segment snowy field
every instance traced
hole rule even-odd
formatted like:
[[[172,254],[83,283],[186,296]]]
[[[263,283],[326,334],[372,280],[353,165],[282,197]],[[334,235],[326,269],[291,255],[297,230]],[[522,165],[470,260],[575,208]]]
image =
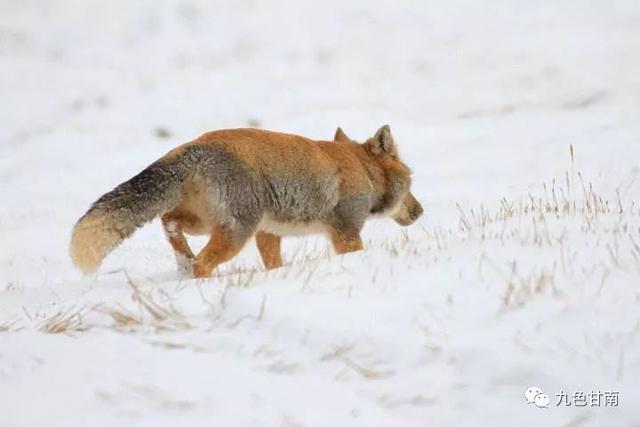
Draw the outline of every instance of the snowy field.
[[[0,0],[0,427],[53,426],[640,426],[640,4],[635,0],[471,1],[197,1]],[[404,230],[391,221],[373,221],[364,228],[367,251],[336,257],[323,237],[286,239],[284,245],[285,268],[265,272],[252,242],[210,280],[180,280],[158,220],[142,229],[109,256],[96,276],[84,277],[72,267],[67,250],[72,225],[97,197],[131,176],[173,147],[209,129],[254,126],[328,140],[339,124],[353,139],[366,139],[383,123],[390,123],[404,159],[414,171],[414,191],[426,213],[416,224]],[[535,385],[551,398],[547,409],[526,403],[524,391]],[[565,391],[573,405],[558,401]]]

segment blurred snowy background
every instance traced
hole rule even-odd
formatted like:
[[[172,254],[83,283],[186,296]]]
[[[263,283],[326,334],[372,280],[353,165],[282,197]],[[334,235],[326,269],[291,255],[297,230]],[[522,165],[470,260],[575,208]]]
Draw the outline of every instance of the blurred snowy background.
[[[140,425],[456,425],[639,425],[640,309],[640,4],[634,0],[490,1],[197,1],[0,0],[0,323],[0,426]],[[177,145],[211,129],[252,126],[328,139],[339,125],[354,139],[367,139],[382,123],[390,124],[404,158],[414,171],[414,193],[423,203],[427,214],[407,231],[382,221],[366,226],[367,251],[342,257],[331,255],[323,238],[288,239],[284,246],[288,266],[267,274],[251,245],[209,281],[177,280],[171,252],[157,222],[143,229],[108,257],[99,275],[85,278],[72,268],[67,252],[70,227],[95,199]],[[560,392],[619,391],[619,406],[555,406]],[[524,392],[528,386],[540,386],[552,399],[548,410],[526,404]]]

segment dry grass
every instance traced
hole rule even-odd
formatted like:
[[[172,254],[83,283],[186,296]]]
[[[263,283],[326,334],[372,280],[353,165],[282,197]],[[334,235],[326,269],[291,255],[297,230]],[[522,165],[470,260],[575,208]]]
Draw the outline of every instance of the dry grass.
[[[114,323],[113,326],[117,329],[131,329],[140,326],[144,324],[144,318],[139,313],[135,313],[127,309],[120,304],[113,306],[107,306],[99,305],[93,308],[95,311],[110,316]]]
[[[157,331],[178,331],[192,328],[192,325],[186,320],[186,316],[175,308],[166,294],[164,294],[158,289],[143,291],[132,279],[126,272],[124,272],[129,286],[132,291],[131,298],[133,302],[137,304],[137,312],[127,308],[121,304],[110,305],[104,304],[99,304],[92,307],[92,311],[109,316],[113,322],[112,327],[117,330],[122,331],[131,331],[143,327],[150,327]],[[155,290],[155,293],[165,297],[163,301],[158,300],[161,298],[153,295]]]
[[[376,370],[376,369],[364,366],[360,363],[356,363],[356,362],[347,357],[342,357],[340,360],[348,367],[358,374],[363,378],[369,380],[381,379],[389,377],[394,375],[396,373],[392,370]]]
[[[229,328],[232,329],[236,327],[244,321],[248,320],[252,320],[256,322],[261,321],[264,315],[266,304],[266,296],[263,296],[259,311],[256,315],[252,315],[248,314],[241,317],[229,324]]]
[[[41,322],[40,326],[38,328],[41,332],[52,334],[69,334],[75,332],[81,332],[87,330],[88,326],[83,323],[83,315],[86,311],[85,307],[78,308],[73,306],[65,310],[57,313]]]
[[[355,349],[355,344],[338,345],[334,350],[320,357],[321,362],[339,361],[352,371],[356,373],[363,378],[369,380],[381,379],[392,376],[396,373],[392,370],[377,369],[373,367],[366,366],[361,362],[355,362],[352,354]],[[338,375],[341,375],[345,372],[341,371]]]
[[[126,274],[128,284],[133,291],[132,298],[134,302],[138,303],[141,314],[139,315],[144,319],[146,315],[151,320],[151,324],[158,330],[182,330],[192,328],[185,316],[174,307],[171,303],[166,301],[162,303],[155,299],[150,291],[144,292],[136,285],[128,274]],[[137,319],[131,317],[130,313],[119,311],[120,318],[128,321]]]
[[[584,231],[592,230],[595,222],[602,216],[608,216],[623,220],[628,217],[636,217],[640,214],[635,201],[623,202],[619,188],[614,201],[610,200],[597,193],[592,182],[586,182],[581,172],[574,173],[574,149],[570,146],[571,172],[566,171],[562,185],[554,178],[549,185],[546,181],[542,183],[543,194],[538,196],[530,194],[526,197],[518,200],[501,199],[497,210],[490,211],[481,205],[479,209],[470,208],[466,209],[457,203],[459,214],[459,231],[470,233],[474,232],[484,236],[484,232],[489,224],[500,223],[505,223],[510,220],[526,218],[532,220],[536,226],[534,243],[541,244],[549,241],[549,235],[545,228],[548,220],[566,218],[578,218],[582,220]],[[576,190],[576,177],[580,185]]]
[[[0,321],[0,332],[12,332],[20,330],[24,328],[20,319],[11,319],[13,320]]]
[[[518,307],[522,306],[534,296],[545,293],[550,289],[555,291],[556,295],[562,294],[555,286],[556,278],[555,263],[554,268],[549,270],[542,268],[536,268],[531,272],[523,277],[519,277],[515,272],[512,277],[508,280],[506,290],[502,296],[502,309]]]
[[[440,240],[449,240],[445,245],[492,242],[498,242],[500,247],[518,247],[535,252],[548,259],[550,253],[555,256],[541,265],[529,266],[529,272],[516,272],[516,258],[497,258],[484,252],[480,255],[478,273],[483,278],[483,266],[490,263],[493,270],[503,277],[506,287],[502,295],[502,310],[519,307],[531,300],[534,296],[551,291],[554,296],[561,297],[564,291],[557,287],[559,277],[588,279],[592,274],[602,278],[601,283],[595,294],[600,294],[611,271],[640,272],[640,249],[636,242],[640,237],[640,213],[634,200],[625,201],[618,188],[612,201],[597,193],[592,183],[586,181],[580,172],[575,173],[574,150],[570,145],[571,172],[566,171],[562,186],[555,180],[542,184],[543,194],[539,196],[530,195],[519,200],[502,199],[496,209],[477,208],[464,208],[458,203],[459,225],[456,235],[444,234],[444,239],[438,236],[438,247],[444,246]],[[527,260],[524,256],[518,255],[522,261]]]

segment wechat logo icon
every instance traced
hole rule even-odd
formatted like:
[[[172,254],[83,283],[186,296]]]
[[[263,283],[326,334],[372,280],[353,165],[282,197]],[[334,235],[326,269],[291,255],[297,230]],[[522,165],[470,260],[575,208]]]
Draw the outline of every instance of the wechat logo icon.
[[[550,398],[544,392],[543,394],[542,390],[538,387],[533,386],[528,388],[525,392],[525,398],[528,404],[532,403],[536,406],[540,408],[547,408],[550,402]]]

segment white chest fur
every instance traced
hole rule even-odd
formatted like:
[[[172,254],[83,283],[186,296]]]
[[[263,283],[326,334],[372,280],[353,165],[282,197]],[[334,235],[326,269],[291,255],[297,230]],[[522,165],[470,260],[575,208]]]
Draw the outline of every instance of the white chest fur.
[[[280,236],[298,236],[314,234],[323,234],[327,232],[327,225],[323,223],[319,222],[304,223],[300,222],[293,222],[285,223],[276,221],[268,217],[264,217],[258,225],[258,230],[261,231],[266,232]]]

